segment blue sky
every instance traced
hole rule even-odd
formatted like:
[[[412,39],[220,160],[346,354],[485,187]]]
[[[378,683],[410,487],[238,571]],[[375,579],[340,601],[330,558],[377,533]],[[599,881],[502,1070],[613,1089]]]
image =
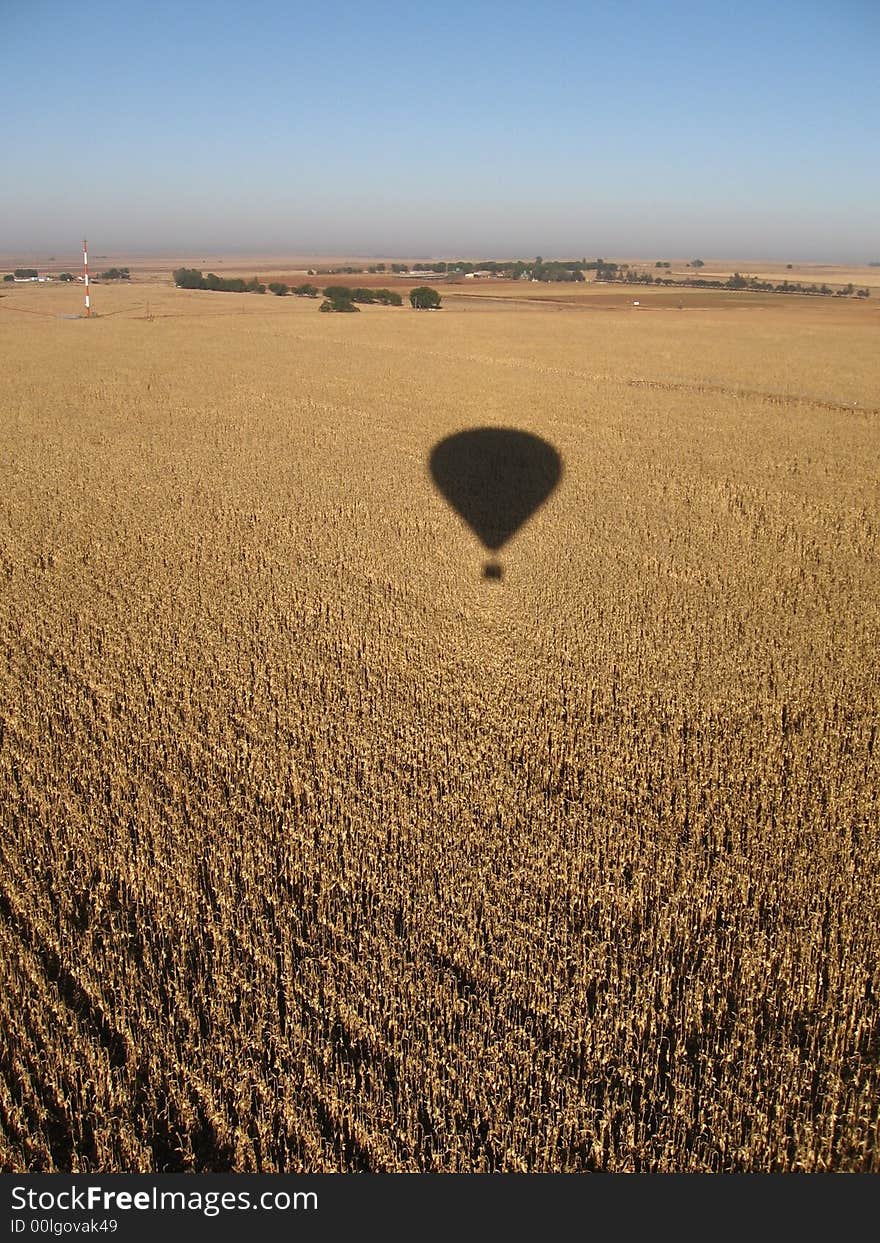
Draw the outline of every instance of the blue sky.
[[[880,257],[880,6],[875,0],[581,3],[420,3],[216,2],[0,0],[5,123],[0,201],[0,252],[71,248],[85,232],[94,251],[287,252],[442,256],[563,255],[783,258],[862,262]]]

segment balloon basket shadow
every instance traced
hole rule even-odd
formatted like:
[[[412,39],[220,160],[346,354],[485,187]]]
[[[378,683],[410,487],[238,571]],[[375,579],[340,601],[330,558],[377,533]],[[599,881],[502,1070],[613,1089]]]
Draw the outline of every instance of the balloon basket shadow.
[[[503,577],[503,569],[500,563],[493,561],[489,561],[484,564],[483,571],[483,578],[487,580],[501,580]]]

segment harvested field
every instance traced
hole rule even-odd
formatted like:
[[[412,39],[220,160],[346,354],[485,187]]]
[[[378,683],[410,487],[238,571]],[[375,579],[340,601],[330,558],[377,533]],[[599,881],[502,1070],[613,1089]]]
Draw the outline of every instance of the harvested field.
[[[0,1165],[16,1171],[880,1171],[880,689],[878,308],[871,303],[722,294],[678,310],[610,306],[601,314],[483,302],[487,289],[445,288],[439,314],[367,305],[360,315],[322,315],[310,300],[184,291],[141,280],[128,288],[98,287],[95,319],[74,321],[82,290],[17,286],[0,300],[4,384],[0,404],[0,940]],[[481,578],[482,548],[429,482],[427,459],[437,441],[467,427],[527,429],[554,445],[565,467],[560,487],[502,552],[503,580]]]

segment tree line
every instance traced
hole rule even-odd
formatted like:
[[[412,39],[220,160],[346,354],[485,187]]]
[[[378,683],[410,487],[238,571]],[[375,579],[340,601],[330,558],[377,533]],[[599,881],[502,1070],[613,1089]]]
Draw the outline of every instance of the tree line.
[[[295,296],[317,298],[323,291],[324,299],[320,311],[357,312],[360,304],[375,304],[400,307],[404,302],[399,292],[383,288],[377,289],[339,285],[328,285],[321,290],[310,282],[293,287],[283,282],[272,282],[267,286],[254,277],[250,282],[240,278],[222,278],[210,272],[206,277],[197,269],[180,268],[173,271],[174,284],[179,288],[244,293],[264,293],[268,291],[277,296]],[[439,309],[441,301],[439,293],[428,286],[421,286],[409,291],[410,302],[414,309]]]
[[[609,264],[597,271],[597,279],[604,282],[672,287],[702,288],[806,295],[869,298],[870,288],[857,288],[851,283],[836,291],[826,283],[819,284],[815,283],[807,284],[785,280],[778,283],[735,272],[725,280],[696,277],[684,277],[678,278],[655,276],[649,271],[644,272],[629,268],[625,265]]]
[[[277,296],[295,295],[295,296],[316,298],[321,291],[317,287],[309,283],[302,284],[298,286],[292,287],[282,282],[270,282],[268,285],[268,291]]]
[[[359,312],[358,303],[376,303],[393,306],[401,306],[403,300],[398,292],[385,289],[350,288],[345,286],[329,286],[324,289],[325,300],[319,309],[323,312]],[[438,291],[427,286],[420,286],[410,290],[409,298],[412,309],[440,309],[441,297]]]
[[[226,292],[250,292],[264,294],[266,290],[266,285],[261,283],[256,276],[249,281],[239,278],[223,278],[213,273],[208,273],[206,277],[197,269],[180,268],[175,270],[172,275],[176,286],[180,288],[208,290]]]
[[[331,285],[323,289],[325,301],[320,310],[348,311],[357,310],[356,304],[376,304],[392,306],[402,306],[402,296],[397,292],[386,289],[352,288],[342,285]]]

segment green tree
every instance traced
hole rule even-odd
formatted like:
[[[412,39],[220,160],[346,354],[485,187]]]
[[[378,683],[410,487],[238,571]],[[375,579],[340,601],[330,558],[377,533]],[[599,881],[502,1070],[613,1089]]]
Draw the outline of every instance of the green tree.
[[[201,289],[207,287],[201,271],[196,269],[181,268],[175,270],[172,274],[175,285],[179,288],[194,289]]]
[[[324,289],[325,302],[320,307],[320,311],[330,311],[347,313],[359,311],[359,307],[355,305],[355,295],[359,292],[347,286],[339,285],[331,285]]]
[[[360,308],[353,303],[350,298],[340,297],[332,299],[326,299],[321,305],[319,309],[322,312],[339,312],[344,313],[359,312]]]
[[[270,282],[268,286],[269,291],[276,296],[286,296],[289,292],[289,287],[287,284],[280,282]]]
[[[409,295],[411,304],[414,309],[439,309],[441,304],[441,296],[437,290],[427,286],[420,286],[411,290]]]

